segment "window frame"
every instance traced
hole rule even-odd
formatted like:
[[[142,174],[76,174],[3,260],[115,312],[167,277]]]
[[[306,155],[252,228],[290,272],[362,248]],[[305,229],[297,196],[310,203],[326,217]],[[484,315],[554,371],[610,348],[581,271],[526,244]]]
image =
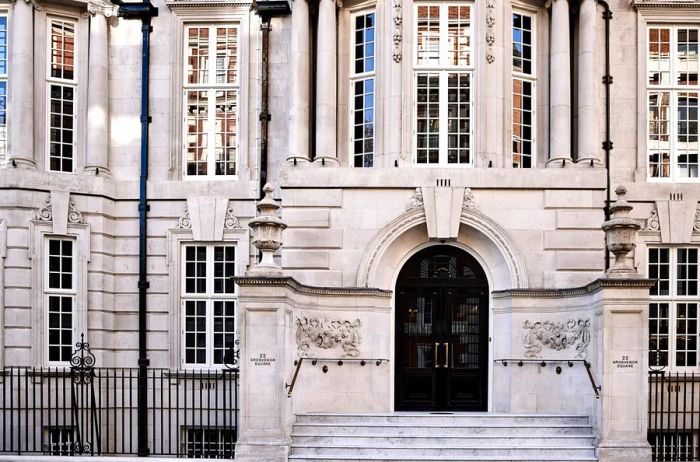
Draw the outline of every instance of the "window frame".
[[[49,310],[50,300],[52,296],[62,298],[67,297],[71,297],[71,339],[70,346],[72,352],[77,336],[76,329],[77,307],[76,309],[78,295],[77,284],[77,262],[78,244],[75,236],[49,234],[43,236],[43,263],[42,267],[43,279],[43,290],[42,297],[44,301],[44,326],[42,334],[44,338],[44,353],[48,366],[66,366],[70,365],[70,359],[67,361],[54,361],[50,360],[50,352],[51,344],[49,339],[50,321],[50,314]],[[72,242],[71,267],[71,274],[72,280],[70,289],[59,289],[51,288],[49,283],[50,271],[49,267],[50,255],[50,241],[68,242]]]
[[[377,18],[377,10],[373,4],[369,7],[350,12],[350,45],[348,75],[348,81],[349,85],[348,94],[348,165],[354,168],[372,168],[377,166],[377,129],[378,123],[377,86],[378,42],[379,42]],[[354,121],[355,111],[354,105],[355,91],[354,87],[356,82],[368,80],[372,78],[374,87],[373,96],[374,105],[372,109],[374,114],[372,139],[373,143],[372,160],[372,166],[368,167],[364,166],[364,158],[368,153],[362,152],[363,160],[363,165],[359,167],[355,166],[355,159],[358,155],[354,149],[354,133],[355,125]],[[358,16],[365,16],[370,14],[374,14],[374,70],[370,72],[364,72],[358,74],[354,72],[356,57],[355,52],[357,43],[355,39],[356,35],[355,21]],[[363,106],[363,112],[367,109]]]
[[[181,340],[180,360],[181,366],[184,370],[211,370],[222,369],[226,367],[225,363],[221,364],[214,364],[214,301],[233,302],[234,306],[234,339],[237,335],[238,309],[238,286],[234,283],[234,292],[217,294],[213,291],[214,279],[214,247],[234,248],[234,276],[238,274],[238,259],[240,251],[238,243],[234,241],[183,241],[181,245],[180,262],[180,289],[178,295],[180,304]],[[186,305],[186,301],[204,301],[206,322],[205,333],[206,340],[205,349],[206,360],[203,364],[186,362]],[[203,294],[186,292],[186,269],[187,263],[186,250],[193,247],[202,247],[206,248],[205,263],[206,270],[205,290]]]
[[[45,144],[45,171],[65,174],[76,174],[78,158],[78,124],[80,75],[81,69],[79,65],[81,49],[78,42],[80,41],[79,18],[50,13],[46,17],[46,45],[44,49],[45,55],[44,59],[45,65],[45,94],[44,98],[45,108]],[[50,109],[51,103],[51,88],[54,84],[62,88],[69,87],[73,89],[73,113],[72,167],[71,171],[55,170],[51,169],[51,113]],[[73,52],[74,58],[73,79],[68,79],[52,77],[51,72],[52,44],[51,35],[52,24],[56,21],[73,24],[74,28],[73,33],[74,37]]]
[[[645,128],[643,142],[644,149],[640,150],[643,157],[641,164],[645,170],[643,175],[647,182],[656,183],[700,183],[700,129],[698,135],[698,177],[678,177],[678,158],[679,152],[676,147],[678,132],[678,94],[686,92],[696,93],[698,97],[698,110],[700,114],[700,77],[697,84],[684,86],[674,83],[676,79],[677,33],[678,29],[698,29],[699,43],[700,47],[700,23],[687,22],[687,19],[678,21],[652,20],[647,22],[640,28],[644,36],[642,41],[644,48],[640,54],[642,84],[644,89],[642,93],[644,112],[642,117]],[[655,177],[650,175],[650,132],[649,101],[651,93],[663,93],[668,92],[670,96],[668,109],[669,113],[668,125],[670,169],[669,177]],[[650,62],[650,29],[670,29],[670,37],[669,70],[670,80],[668,85],[653,85],[649,84]],[[697,122],[700,128],[700,115]]]
[[[531,41],[530,45],[531,51],[531,73],[516,72],[513,63],[513,55],[511,51],[509,63],[511,69],[510,106],[511,115],[510,122],[510,164],[506,167],[519,169],[524,168],[534,169],[538,167],[538,135],[539,126],[538,121],[538,96],[537,87],[539,62],[538,57],[539,52],[537,38],[539,32],[537,20],[537,12],[514,6],[510,12],[511,18],[510,34],[511,44],[511,50],[513,45],[512,34],[513,29],[512,18],[515,15],[527,16],[531,22]],[[532,86],[532,94],[530,95],[532,103],[531,114],[531,163],[530,167],[513,166],[514,151],[513,153],[514,125],[513,114],[515,107],[513,93],[514,95],[514,84],[515,80],[530,82]]]
[[[653,295],[650,288],[649,303],[649,318],[651,321],[651,304],[668,304],[669,310],[668,322],[669,326],[668,335],[668,361],[664,367],[671,371],[691,372],[700,370],[700,247],[696,244],[672,245],[662,245],[654,244],[646,247],[646,277],[650,278],[651,260],[650,255],[652,250],[660,250],[665,249],[669,251],[669,295]],[[695,303],[698,316],[696,320],[697,339],[696,344],[696,364],[688,366],[677,366],[676,361],[676,345],[678,313],[677,304]],[[695,249],[698,253],[697,271],[699,272],[696,284],[696,295],[678,295],[678,252],[682,249]],[[652,333],[649,321],[647,345],[652,341]],[[649,354],[653,354],[650,349]]]
[[[179,59],[173,62],[179,63],[180,69],[177,95],[181,105],[178,116],[174,119],[179,120],[180,164],[180,171],[182,180],[216,181],[237,180],[241,179],[241,170],[244,164],[243,159],[244,134],[247,128],[243,123],[247,109],[247,104],[243,104],[244,84],[248,77],[246,70],[247,55],[243,48],[248,45],[243,40],[244,21],[239,18],[223,18],[219,20],[187,19],[182,20],[181,35],[181,45],[179,49]],[[212,83],[216,74],[216,59],[209,56],[209,67],[207,71],[210,78],[206,84],[191,84],[187,83],[188,64],[187,60],[188,52],[187,31],[194,27],[206,27],[211,31],[223,26],[232,26],[236,28],[236,53],[238,64],[236,72],[236,82],[232,84],[220,84]],[[188,157],[187,134],[187,91],[206,91],[214,94],[214,99],[210,98],[208,102],[209,119],[207,137],[211,142],[207,148],[207,175],[191,175],[187,174]],[[236,92],[236,116],[235,175],[216,175],[215,141],[216,137],[216,111],[211,111],[216,105],[216,92],[219,90]],[[209,49],[216,51],[216,34],[210,32]],[[175,50],[179,48],[174,45]]]
[[[422,0],[413,4],[411,31],[412,36],[411,65],[412,97],[411,122],[412,167],[423,168],[474,168],[476,164],[476,156],[475,147],[477,134],[474,121],[477,116],[476,111],[478,107],[475,103],[474,98],[478,92],[477,73],[477,48],[474,44],[477,30],[475,18],[476,6],[474,1],[464,2],[450,1],[430,1]],[[469,78],[469,143],[468,147],[469,157],[469,162],[461,163],[448,163],[448,156],[448,95],[449,91],[448,82],[448,74],[467,74]],[[440,127],[438,132],[439,154],[437,163],[418,163],[418,74],[439,75],[438,97],[439,113],[438,118]],[[418,58],[418,25],[419,21],[418,8],[424,6],[436,6],[440,7],[439,25],[440,29],[439,42],[439,65],[419,65]],[[469,40],[468,51],[470,64],[466,66],[449,65],[448,7],[469,7]]]

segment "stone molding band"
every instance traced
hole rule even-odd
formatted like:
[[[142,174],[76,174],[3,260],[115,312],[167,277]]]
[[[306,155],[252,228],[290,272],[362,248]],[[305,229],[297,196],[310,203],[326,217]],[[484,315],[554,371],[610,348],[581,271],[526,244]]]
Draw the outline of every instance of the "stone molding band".
[[[244,276],[233,278],[236,283],[241,286],[286,286],[298,293],[306,295],[352,296],[370,296],[390,298],[394,292],[391,291],[373,288],[355,287],[323,287],[309,286],[301,283],[290,277],[256,277]]]
[[[650,288],[655,284],[656,280],[652,279],[633,278],[625,279],[612,279],[600,278],[582,287],[559,289],[536,288],[530,289],[512,289],[496,291],[492,291],[492,298],[498,299],[522,297],[537,298],[555,298],[570,297],[591,294],[606,288]]]

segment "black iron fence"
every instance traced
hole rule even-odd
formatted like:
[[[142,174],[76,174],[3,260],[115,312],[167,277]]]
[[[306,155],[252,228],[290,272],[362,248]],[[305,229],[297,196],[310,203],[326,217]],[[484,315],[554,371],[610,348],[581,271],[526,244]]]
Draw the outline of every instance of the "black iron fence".
[[[653,461],[700,461],[700,375],[693,373],[654,370],[649,372],[649,413],[648,440],[652,448]]]
[[[71,367],[51,368],[8,367],[0,371],[0,453],[38,453],[55,456],[70,455],[119,455],[138,454],[138,433],[147,431],[150,454],[184,457],[233,458],[238,426],[238,373],[237,369],[177,371],[165,369],[147,369],[148,394],[147,399],[148,425],[145,430],[137,427],[138,368],[97,368],[87,343],[80,341],[72,358]]]

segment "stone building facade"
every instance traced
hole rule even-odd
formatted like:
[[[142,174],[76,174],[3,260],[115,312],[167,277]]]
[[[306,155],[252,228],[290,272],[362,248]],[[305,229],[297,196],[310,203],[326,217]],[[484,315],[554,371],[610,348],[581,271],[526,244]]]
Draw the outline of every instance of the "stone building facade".
[[[599,460],[651,460],[647,440],[648,364],[698,372],[698,249],[700,245],[698,122],[700,1],[609,0],[609,9],[594,0],[439,1],[293,0],[289,12],[264,23],[252,3],[223,0],[157,0],[151,40],[148,199],[148,356],[151,366],[181,370],[221,367],[235,334],[242,343],[238,458],[286,460],[293,417],[304,412],[481,411],[497,413],[575,413],[592,418]],[[80,333],[85,333],[100,364],[135,368],[138,357],[138,316],[141,24],[119,17],[117,6],[103,0],[18,0],[0,5],[0,164],[0,366],[64,366]],[[261,175],[271,184],[286,229],[274,258],[279,268],[256,268],[258,255],[249,226],[261,198]],[[619,260],[623,270],[615,274],[602,226],[615,202],[632,204],[634,250]],[[535,367],[506,367],[505,360],[586,360],[601,387],[599,400],[583,366],[559,373]],[[299,358],[364,359],[373,367],[351,363],[326,373],[304,361],[291,399],[285,390]],[[270,115],[265,131],[260,128],[262,108]],[[447,334],[426,326],[448,323]]]

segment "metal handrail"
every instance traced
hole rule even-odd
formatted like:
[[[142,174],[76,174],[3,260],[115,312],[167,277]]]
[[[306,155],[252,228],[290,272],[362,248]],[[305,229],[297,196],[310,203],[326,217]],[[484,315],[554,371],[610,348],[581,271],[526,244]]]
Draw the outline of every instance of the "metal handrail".
[[[384,362],[389,362],[389,359],[381,358],[322,358],[304,357],[294,361],[295,369],[291,383],[285,383],[285,387],[288,391],[287,395],[289,399],[293,392],[301,366],[304,360],[311,361],[311,365],[315,365],[319,362],[336,362],[338,366],[342,366],[346,362],[359,362],[361,366],[365,366],[369,362],[375,362],[376,367],[380,365]],[[328,371],[328,366],[324,364],[323,369],[324,374]]]
[[[578,362],[583,363],[586,369],[587,375],[597,399],[600,399],[600,392],[603,386],[597,385],[595,378],[591,369],[591,365],[586,359],[533,359],[521,358],[519,359],[497,359],[493,362],[500,362],[505,367],[507,367],[509,362],[516,363],[520,368],[526,363],[536,363],[543,367],[545,367],[549,361],[549,363],[567,363],[568,367],[573,367],[574,363]],[[559,369],[557,373],[562,372]]]

